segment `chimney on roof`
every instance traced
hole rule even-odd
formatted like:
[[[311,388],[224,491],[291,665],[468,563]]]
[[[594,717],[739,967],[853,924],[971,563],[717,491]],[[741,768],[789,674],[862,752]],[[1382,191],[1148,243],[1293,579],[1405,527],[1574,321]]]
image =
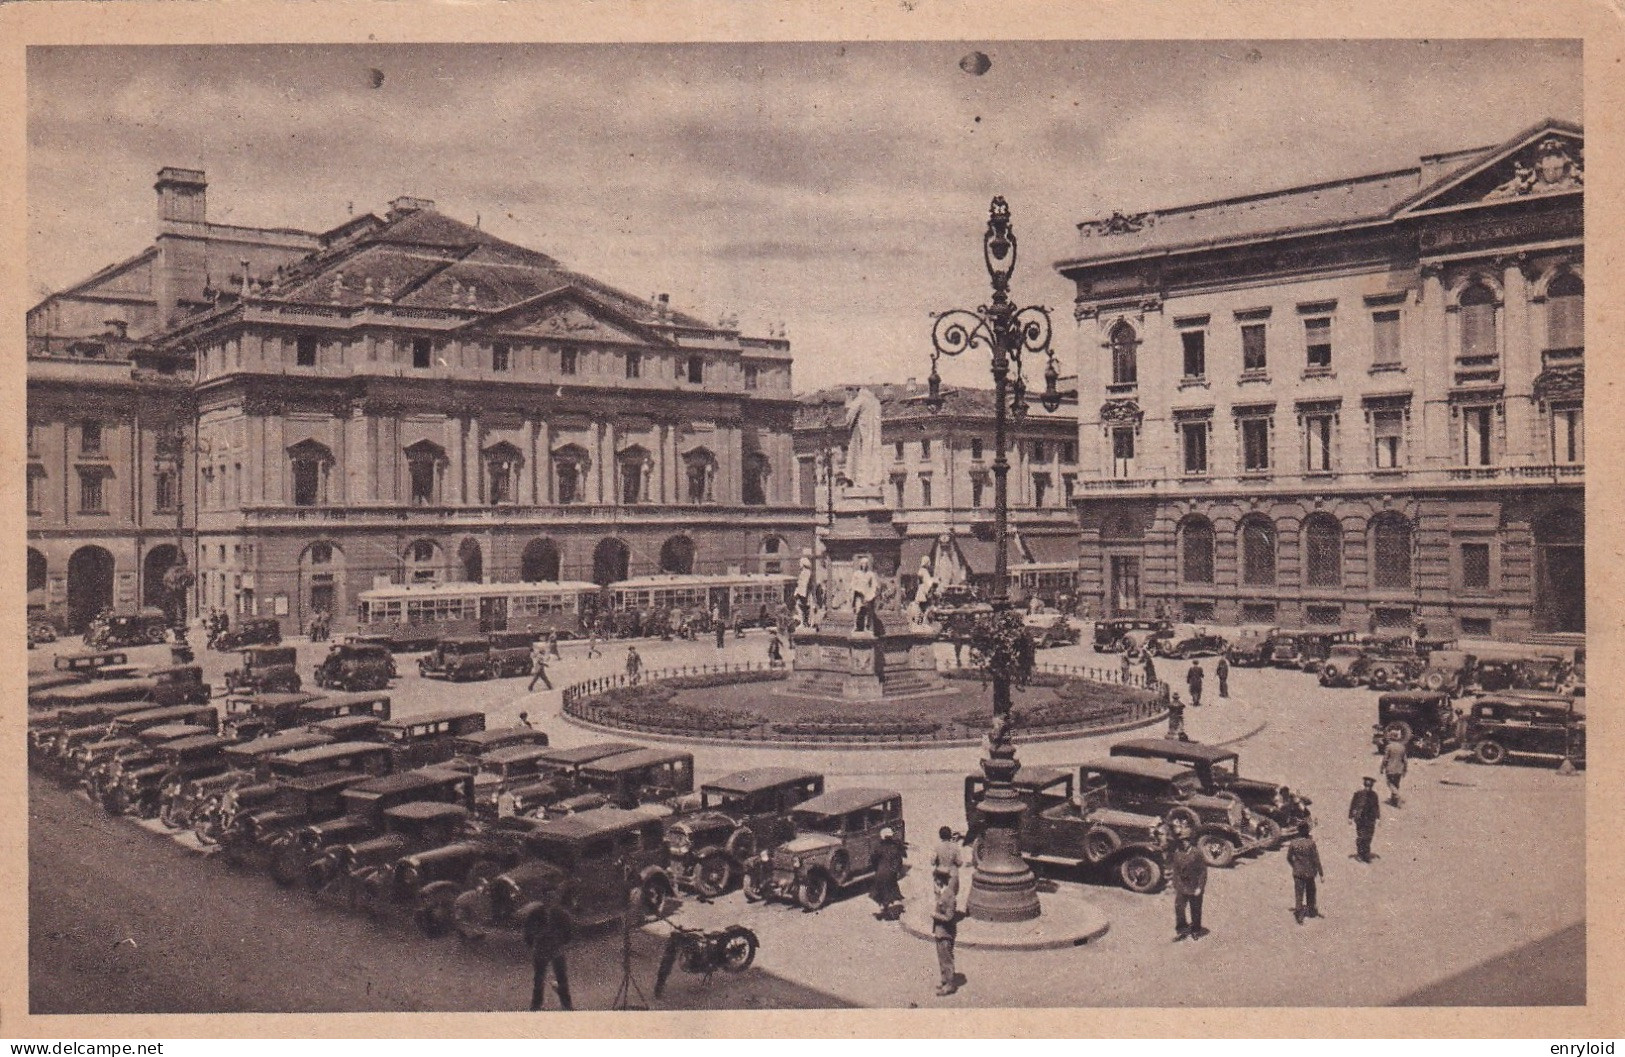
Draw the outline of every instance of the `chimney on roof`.
[[[670,319],[670,298],[669,293],[661,293],[657,295],[656,301],[657,317],[662,320]]]
[[[392,221],[414,212],[434,209],[435,203],[430,199],[405,196],[401,196],[390,202],[387,219]]]
[[[157,193],[159,230],[162,231],[176,223],[195,224],[206,224],[206,183],[205,171],[172,167],[165,167],[159,170],[154,187]]]
[[[105,331],[106,336],[119,339],[123,339],[127,337],[127,321],[117,318],[112,318],[104,321]]]

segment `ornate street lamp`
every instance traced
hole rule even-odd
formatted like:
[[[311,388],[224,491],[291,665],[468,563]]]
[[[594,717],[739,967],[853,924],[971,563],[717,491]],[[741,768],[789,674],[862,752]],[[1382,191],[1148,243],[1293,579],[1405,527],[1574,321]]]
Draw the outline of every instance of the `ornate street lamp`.
[[[928,403],[939,410],[943,402],[937,364],[941,355],[957,356],[969,350],[989,352],[995,392],[994,525],[995,540],[993,618],[995,630],[1000,630],[1010,609],[1008,590],[1008,502],[1007,411],[1019,423],[1027,412],[1027,394],[1022,372],[1023,356],[1046,356],[1044,408],[1053,411],[1061,404],[1048,309],[1040,306],[1017,307],[1009,298],[1009,282],[1017,259],[1017,242],[1006,200],[994,197],[983,241],[984,257],[993,292],[992,301],[973,310],[954,309],[936,315],[932,333],[933,347]],[[980,834],[968,908],[971,918],[992,921],[1022,921],[1040,915],[1036,879],[1018,852],[1017,835],[1025,806],[1011,783],[1020,767],[1010,733],[1011,675],[1006,665],[992,664],[993,718],[986,757],[981,761],[986,789],[978,807]]]

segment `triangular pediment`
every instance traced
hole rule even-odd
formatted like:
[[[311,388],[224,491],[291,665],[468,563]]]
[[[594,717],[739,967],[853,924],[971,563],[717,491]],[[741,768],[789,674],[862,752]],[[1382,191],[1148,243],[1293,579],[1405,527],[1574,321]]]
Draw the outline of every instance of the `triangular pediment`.
[[[1492,150],[1482,153],[1422,189],[1394,210],[1396,217],[1548,196],[1584,192],[1584,136],[1580,127],[1563,122],[1546,121]]]
[[[641,345],[669,343],[665,336],[575,287],[567,286],[541,294],[493,316],[480,320],[470,328],[486,333],[600,343]]]

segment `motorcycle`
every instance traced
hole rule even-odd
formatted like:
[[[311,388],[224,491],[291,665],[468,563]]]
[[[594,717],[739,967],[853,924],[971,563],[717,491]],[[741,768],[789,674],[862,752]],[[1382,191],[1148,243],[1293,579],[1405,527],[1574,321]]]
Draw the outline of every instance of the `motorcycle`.
[[[752,964],[758,950],[759,940],[753,931],[742,925],[732,925],[722,929],[709,931],[684,927],[668,921],[672,929],[660,962],[654,989],[654,997],[661,997],[674,965],[680,965],[683,971],[709,978],[718,969],[733,973],[742,972]]]

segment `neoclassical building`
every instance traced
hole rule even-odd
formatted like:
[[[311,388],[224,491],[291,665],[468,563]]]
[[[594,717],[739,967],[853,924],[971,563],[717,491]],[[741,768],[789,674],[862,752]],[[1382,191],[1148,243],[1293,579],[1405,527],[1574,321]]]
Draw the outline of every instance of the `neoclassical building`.
[[[221,227],[207,221],[204,173],[166,168],[158,179],[159,231],[154,248],[42,303],[29,313],[30,346],[65,345],[99,313],[94,306],[120,295],[126,332],[155,355],[186,366],[185,535],[197,575],[196,604],[243,614],[275,615],[301,627],[317,609],[351,618],[357,593],[379,582],[613,580],[654,572],[794,571],[793,554],[810,541],[810,512],[798,505],[792,439],[791,358],[787,340],[744,336],[732,322],[711,325],[674,309],[665,295],[638,299],[439,212],[426,199],[398,198],[384,216],[363,215],[323,233]],[[75,414],[43,399],[43,358],[30,358],[30,421],[72,434]],[[115,584],[149,560],[133,543],[108,555]],[[68,541],[43,556],[72,580]],[[149,456],[136,447],[131,457],[143,472]],[[48,530],[31,519],[31,541]]]
[[[1078,252],[1056,266],[1075,286],[1079,333],[1081,566],[1086,588],[1109,613],[1146,614],[1160,607],[1186,620],[1316,627],[1407,627],[1420,618],[1434,634],[1579,642],[1585,628],[1583,131],[1579,126],[1549,120],[1498,145],[1423,157],[1416,167],[1079,224]]]

